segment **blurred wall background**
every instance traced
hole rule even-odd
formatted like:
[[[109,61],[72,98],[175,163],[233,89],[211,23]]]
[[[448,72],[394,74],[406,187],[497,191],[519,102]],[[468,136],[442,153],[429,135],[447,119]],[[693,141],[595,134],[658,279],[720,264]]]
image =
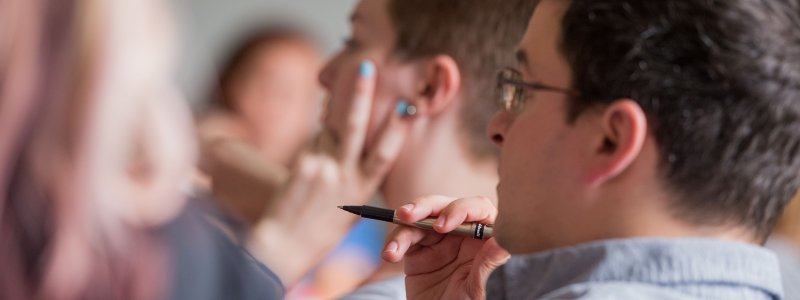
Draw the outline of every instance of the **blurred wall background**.
[[[320,42],[326,54],[330,55],[341,45],[341,41],[349,34],[348,23],[349,16],[357,0],[170,0],[177,18],[182,43],[178,59],[177,81],[193,107],[197,107],[204,99],[208,87],[209,77],[215,71],[218,61],[230,45],[243,31],[255,24],[286,23],[299,26],[314,35]]]

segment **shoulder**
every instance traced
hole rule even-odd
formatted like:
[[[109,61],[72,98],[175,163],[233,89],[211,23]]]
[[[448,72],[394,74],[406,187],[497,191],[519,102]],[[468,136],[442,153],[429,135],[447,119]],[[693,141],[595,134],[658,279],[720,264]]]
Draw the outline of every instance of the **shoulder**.
[[[197,199],[192,199],[182,214],[162,230],[161,236],[172,259],[172,268],[171,299],[280,299],[284,293],[284,289],[278,277],[262,264],[254,259],[250,254],[231,240],[208,220],[212,212]]]
[[[540,298],[543,299],[573,299],[590,300],[613,299],[640,299],[663,300],[688,300],[697,299],[680,292],[666,288],[652,285],[622,282],[605,282],[603,283],[586,283],[570,285],[552,292]]]
[[[768,241],[765,246],[776,254],[780,263],[781,275],[783,283],[784,295],[786,299],[800,299],[800,286],[794,283],[800,282],[800,248],[797,248],[790,240],[783,238],[779,235],[774,235]]]

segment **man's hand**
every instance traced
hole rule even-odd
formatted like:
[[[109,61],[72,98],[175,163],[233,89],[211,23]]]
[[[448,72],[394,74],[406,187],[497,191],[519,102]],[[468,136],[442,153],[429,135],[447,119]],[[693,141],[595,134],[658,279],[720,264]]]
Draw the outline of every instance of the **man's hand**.
[[[387,240],[387,244],[382,255],[385,260],[395,262],[405,258],[406,287],[408,299],[485,299],[485,286],[491,272],[508,260],[509,254],[499,246],[493,238],[488,240],[476,240],[471,238],[443,234],[454,230],[461,223],[474,222],[492,225],[498,212],[491,199],[481,197],[458,199],[440,196],[433,196],[418,199],[397,210],[397,215],[404,223],[411,223],[430,217],[438,217],[434,227],[436,232],[422,230],[417,228],[402,226],[393,231]]]

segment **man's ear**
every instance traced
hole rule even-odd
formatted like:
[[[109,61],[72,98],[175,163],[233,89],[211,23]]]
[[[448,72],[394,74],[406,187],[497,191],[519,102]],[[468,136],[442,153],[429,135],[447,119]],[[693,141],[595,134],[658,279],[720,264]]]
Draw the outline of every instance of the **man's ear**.
[[[418,114],[428,116],[436,115],[445,110],[456,101],[460,92],[462,80],[460,68],[456,62],[452,57],[445,55],[438,55],[431,58],[424,60],[420,69],[421,75],[417,91],[412,104],[416,106],[418,110]]]
[[[640,155],[645,141],[648,129],[647,119],[645,113],[637,103],[629,99],[622,99],[614,102],[605,108],[599,120],[598,137],[593,145],[591,164],[587,178],[591,186],[597,186],[615,178],[631,166]]]

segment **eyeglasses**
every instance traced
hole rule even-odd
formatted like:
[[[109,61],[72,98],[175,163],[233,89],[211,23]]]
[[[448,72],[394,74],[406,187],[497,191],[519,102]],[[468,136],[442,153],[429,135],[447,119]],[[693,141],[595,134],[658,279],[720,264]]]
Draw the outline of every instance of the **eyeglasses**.
[[[517,112],[521,111],[527,96],[525,92],[526,89],[534,91],[539,90],[574,95],[578,93],[572,90],[548,86],[543,84],[526,82],[522,80],[522,74],[518,71],[511,68],[507,68],[499,72],[497,79],[497,89],[498,93],[497,103],[500,109],[511,112]]]

